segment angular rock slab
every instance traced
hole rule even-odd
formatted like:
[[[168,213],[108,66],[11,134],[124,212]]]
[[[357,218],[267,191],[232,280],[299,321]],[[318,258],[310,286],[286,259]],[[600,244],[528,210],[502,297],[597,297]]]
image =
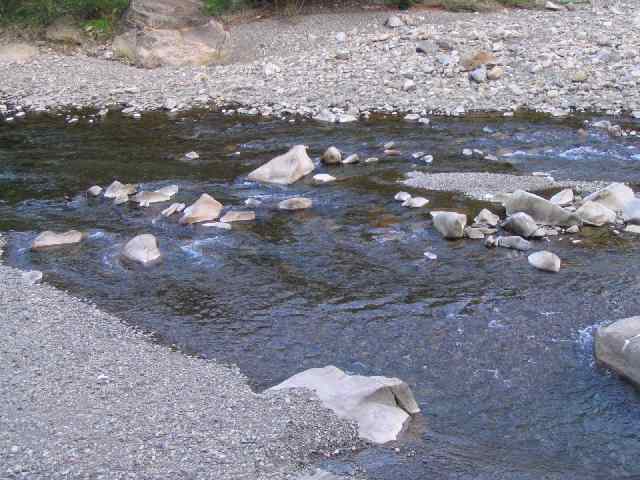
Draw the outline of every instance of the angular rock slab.
[[[612,183],[603,189],[593,193],[585,198],[584,201],[589,201],[598,203],[616,212],[624,209],[625,205],[635,199],[635,196],[633,190],[627,186],[621,183]]]
[[[464,230],[467,220],[466,215],[454,212],[436,211],[432,211],[431,214],[434,226],[439,233],[446,239],[461,239],[464,235]]]
[[[128,196],[134,194],[137,190],[137,186],[133,184],[123,184],[117,180],[116,180],[106,188],[103,195],[106,198],[113,198],[115,199],[119,197]]]
[[[162,257],[155,236],[148,234],[143,234],[135,237],[125,244],[122,253],[126,259],[146,265],[156,261]]]
[[[606,224],[615,223],[616,219],[616,213],[602,204],[591,201],[585,201],[582,205],[576,212],[576,213],[585,224],[596,226],[601,226]]]
[[[509,196],[504,203],[508,216],[518,212],[523,212],[531,216],[534,221],[539,224],[548,225],[570,226],[580,224],[580,219],[574,214],[565,210],[564,209],[537,195],[522,190],[518,190]]]
[[[360,438],[380,444],[395,440],[403,429],[410,416],[421,412],[411,391],[407,384],[399,379],[377,376],[370,377],[347,374],[335,366],[328,366],[323,368],[315,368],[304,371],[273,387],[268,390],[280,390],[294,388],[305,388],[314,391],[324,406],[335,412],[337,416],[354,421],[358,424]]]
[[[565,189],[553,195],[550,199],[550,202],[557,205],[562,207],[570,205],[574,200],[574,194],[572,189]]]
[[[340,164],[342,161],[342,155],[340,151],[334,146],[330,146],[324,153],[321,158],[322,162],[326,164],[331,165]]]
[[[489,210],[485,208],[480,211],[478,215],[474,219],[474,223],[479,224],[488,225],[493,227],[497,226],[498,222],[500,221],[500,217]]]
[[[597,331],[595,337],[595,355],[597,360],[640,387],[640,316],[636,316],[617,321],[610,325],[605,327],[600,327]]]
[[[192,205],[184,209],[183,215],[180,219],[179,223],[184,224],[191,224],[205,222],[214,220],[218,218],[224,206],[214,198],[207,194],[202,194],[200,198]]]
[[[308,156],[306,152],[306,146],[302,145],[297,145],[292,148],[286,153],[276,157],[252,172],[248,175],[248,179],[252,181],[285,185],[291,184],[312,172],[315,167],[312,161]]]
[[[530,215],[523,212],[518,212],[511,215],[502,223],[502,227],[518,236],[526,238],[532,237],[538,230],[538,226]]]
[[[51,231],[45,231],[41,233],[33,240],[31,248],[34,250],[51,247],[81,243],[83,237],[82,233],[76,230],[70,230],[63,233],[59,233]]]

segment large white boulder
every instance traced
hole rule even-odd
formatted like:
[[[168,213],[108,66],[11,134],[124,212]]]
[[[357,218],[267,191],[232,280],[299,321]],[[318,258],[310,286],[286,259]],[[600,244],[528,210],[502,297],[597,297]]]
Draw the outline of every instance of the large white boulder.
[[[280,390],[294,388],[304,388],[314,391],[325,407],[335,412],[339,417],[355,421],[358,425],[360,437],[369,441],[380,444],[396,440],[412,414],[418,414],[420,410],[408,385],[400,379],[377,376],[370,377],[347,374],[335,366],[328,366],[323,368],[315,368],[304,371],[273,387],[268,390]]]
[[[126,243],[123,249],[122,254],[126,259],[146,265],[159,259],[161,255],[155,236],[148,234],[143,234],[135,237]]]
[[[538,226],[531,216],[523,212],[518,212],[511,215],[502,223],[502,227],[518,236],[528,238],[534,236],[539,227]]]
[[[539,224],[548,225],[570,226],[580,224],[580,219],[574,214],[564,209],[537,195],[522,190],[518,190],[505,199],[504,205],[508,216],[518,212],[524,212],[531,216],[534,221]]]
[[[182,224],[191,224],[211,221],[218,218],[224,206],[214,198],[205,193],[201,195],[197,201],[183,210],[183,214],[179,222]]]
[[[623,210],[626,204],[635,199],[633,190],[627,186],[621,183],[612,183],[603,189],[593,193],[585,198],[584,201],[590,201],[598,203],[616,212]]]
[[[576,213],[585,224],[596,226],[600,226],[611,223],[615,223],[616,219],[616,213],[602,204],[591,201],[585,201],[576,212]]]
[[[536,268],[540,270],[545,271],[556,273],[559,272],[561,265],[561,261],[559,257],[555,254],[551,252],[547,251],[539,251],[529,255],[528,260],[529,264]]]
[[[70,230],[63,233],[59,233],[52,231],[45,231],[41,233],[33,240],[31,248],[35,250],[50,247],[80,243],[82,241],[83,237],[82,233],[76,230]]]
[[[627,378],[640,387],[640,316],[636,316],[620,320],[610,325],[598,328],[595,337],[595,355],[597,360],[621,375]]]
[[[248,175],[248,179],[254,181],[286,185],[291,184],[310,173],[314,170],[314,164],[307,154],[305,145],[297,145],[292,148],[286,153],[276,157],[252,172]]]
[[[628,223],[640,224],[640,199],[634,197],[634,199],[626,203],[623,209],[623,220]]]
[[[473,219],[476,224],[488,225],[494,227],[499,223],[500,217],[489,210],[485,208],[480,211],[478,215]]]
[[[335,164],[340,164],[342,161],[342,155],[340,151],[334,146],[330,146],[324,153],[320,159],[326,164],[332,165]]]
[[[464,230],[467,220],[466,215],[454,212],[438,211],[432,211],[431,214],[434,226],[439,233],[446,239],[461,239],[464,235]]]
[[[573,190],[569,188],[570,189],[565,189],[557,193],[550,198],[550,202],[555,204],[559,206],[566,206],[572,204],[574,200],[574,195]]]

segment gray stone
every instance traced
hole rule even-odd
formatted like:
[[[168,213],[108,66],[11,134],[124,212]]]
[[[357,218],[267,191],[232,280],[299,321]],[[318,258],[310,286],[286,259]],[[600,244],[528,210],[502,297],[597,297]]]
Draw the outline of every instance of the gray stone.
[[[358,154],[352,154],[348,156],[341,162],[344,164],[352,164],[357,163],[359,162],[359,158]]]
[[[394,197],[394,198],[396,201],[405,202],[410,199],[412,198],[410,194],[406,192],[398,192]]]
[[[459,239],[464,237],[464,230],[467,220],[466,215],[454,212],[436,211],[432,211],[431,214],[434,226],[439,233],[446,239]]]
[[[88,194],[95,197],[99,196],[102,192],[103,191],[102,187],[95,185],[91,187],[87,190],[87,192]]]
[[[31,270],[33,271],[26,271],[22,273],[22,280],[26,283],[30,285],[34,285],[35,284],[40,283],[43,277],[43,273],[41,271],[35,270]]]
[[[200,223],[214,220],[218,218],[224,206],[214,198],[207,194],[202,194],[196,202],[183,210],[183,215],[180,219],[180,224],[189,224]]]
[[[398,28],[404,25],[404,23],[399,17],[395,15],[390,15],[385,22],[385,26],[389,28]]]
[[[494,227],[499,223],[500,217],[489,210],[485,208],[480,211],[478,215],[474,219],[474,223],[479,224],[488,225]]]
[[[340,151],[334,146],[330,146],[324,153],[321,158],[322,162],[329,165],[340,164],[342,160],[342,155]]]
[[[162,217],[163,216],[168,217],[176,213],[182,212],[186,206],[184,203],[173,203],[168,207],[161,212]]]
[[[311,208],[313,204],[312,200],[307,198],[301,197],[293,197],[279,202],[278,207],[281,210],[299,210]]]
[[[616,219],[616,213],[603,205],[592,201],[585,201],[582,205],[576,212],[576,213],[584,223],[595,226],[601,226],[605,224],[615,223]]]
[[[487,71],[486,67],[483,65],[471,71],[469,75],[471,80],[472,80],[477,83],[483,83],[487,81]]]
[[[633,190],[627,186],[621,183],[612,183],[605,188],[591,194],[584,198],[584,201],[590,201],[598,203],[606,207],[615,212],[622,211],[627,203],[635,199],[635,196]]]
[[[545,199],[536,195],[522,190],[518,190],[509,196],[505,202],[505,207],[508,215],[519,212],[527,213],[537,224],[550,225],[569,226],[579,224],[580,220],[578,216],[573,213],[567,211]]]
[[[572,189],[565,189],[553,195],[550,199],[550,202],[557,205],[562,207],[570,205],[574,200],[574,194]]]
[[[325,407],[335,412],[339,417],[355,421],[358,425],[360,437],[371,442],[381,444],[396,440],[411,416],[421,412],[410,389],[406,383],[396,378],[377,377],[368,377],[357,375],[349,375],[334,366],[328,366],[323,368],[315,368],[304,371],[273,387],[269,391],[297,388],[304,388],[314,391]]]
[[[83,234],[76,230],[70,230],[63,233],[59,233],[52,231],[45,231],[39,234],[32,242],[31,249],[36,250],[51,247],[67,245],[80,243],[83,239]]]
[[[630,223],[636,224],[640,224],[640,199],[634,198],[626,203],[623,208],[622,212],[624,221]]]
[[[403,202],[401,206],[412,208],[420,208],[426,206],[429,202],[429,200],[423,197],[411,197]]]
[[[126,243],[123,249],[122,253],[125,259],[147,265],[156,261],[162,257],[155,236],[148,234],[143,234],[135,237]]]
[[[531,247],[530,242],[518,236],[505,236],[495,237],[491,236],[486,238],[485,242],[485,246],[490,247],[500,247],[523,251],[528,251]]]
[[[137,191],[137,185],[131,184],[123,184],[117,180],[116,180],[109,185],[104,192],[103,196],[106,198],[110,198],[127,197],[133,194]]]
[[[252,181],[285,185],[293,183],[312,172],[315,167],[313,163],[306,153],[306,146],[298,145],[292,148],[286,153],[275,158],[253,171],[248,175],[248,179]]]
[[[337,179],[336,178],[328,174],[322,174],[317,174],[313,176],[313,181],[318,184],[323,184],[333,182]]]
[[[559,272],[561,265],[561,261],[559,257],[555,254],[551,252],[547,251],[540,251],[529,255],[528,260],[529,264],[538,269],[544,271],[552,272],[556,273]]]
[[[502,227],[511,232],[519,236],[527,238],[534,236],[534,235],[539,228],[538,226],[531,216],[523,212],[518,212],[511,215],[502,223]]]
[[[595,337],[595,356],[597,360],[629,380],[636,385],[640,387],[640,317],[636,316],[617,321],[610,325],[598,328]]]

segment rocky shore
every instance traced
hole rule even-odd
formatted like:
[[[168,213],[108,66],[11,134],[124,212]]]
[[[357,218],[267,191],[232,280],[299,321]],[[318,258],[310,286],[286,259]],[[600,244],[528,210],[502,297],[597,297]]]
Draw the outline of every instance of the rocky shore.
[[[113,60],[109,48],[97,50],[94,57],[56,54],[43,47],[37,56],[27,55],[20,64],[0,60],[0,103],[38,110],[66,107],[125,107],[132,113],[158,109],[187,109],[198,106],[244,105],[240,113],[275,115],[300,114],[314,117],[327,108],[350,115],[334,118],[349,121],[372,112],[414,112],[420,114],[462,114],[473,111],[511,112],[523,108],[561,116],[576,110],[589,110],[613,114],[628,112],[640,117],[640,95],[637,87],[640,80],[640,42],[638,8],[634,2],[621,2],[597,14],[586,8],[563,12],[514,10],[479,15],[424,10],[402,15],[387,23],[390,12],[311,15],[290,20],[274,18],[230,27],[233,49],[231,64],[205,67],[167,67],[151,70],[140,69]]]
[[[46,284],[32,284],[34,278],[12,268],[0,266],[0,333],[3,339],[0,356],[4,368],[0,369],[3,396],[0,408],[0,476],[4,478],[55,479],[185,478],[237,479],[298,479],[300,468],[315,458],[325,458],[357,444],[357,430],[354,424],[340,420],[308,393],[289,390],[258,395],[251,391],[243,375],[236,369],[198,358],[192,358],[153,343],[150,338],[94,307]]]

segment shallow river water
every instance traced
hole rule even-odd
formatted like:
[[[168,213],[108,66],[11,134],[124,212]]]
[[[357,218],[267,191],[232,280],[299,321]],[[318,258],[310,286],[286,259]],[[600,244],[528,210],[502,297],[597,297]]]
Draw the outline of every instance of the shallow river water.
[[[640,313],[640,238],[603,228],[535,243],[537,248],[551,249],[563,259],[563,270],[555,275],[533,271],[523,254],[503,249],[487,250],[480,241],[444,241],[430,225],[429,208],[453,208],[473,216],[486,204],[457,194],[421,192],[432,201],[427,209],[407,210],[393,200],[400,181],[408,171],[488,171],[521,174],[544,170],[558,179],[623,181],[640,186],[640,140],[615,138],[593,128],[585,138],[578,132],[582,119],[554,120],[526,116],[511,118],[434,119],[430,127],[390,119],[328,127],[305,121],[255,120],[201,112],[170,119],[165,115],[146,115],[139,121],[112,115],[93,125],[65,126],[62,117],[41,116],[21,123],[0,125],[0,231],[9,233],[5,262],[18,268],[43,270],[46,281],[87,299],[185,352],[239,365],[258,391],[304,369],[332,364],[357,374],[397,376],[409,382],[424,412],[398,444],[359,451],[325,465],[336,472],[365,469],[370,479],[599,479],[640,478],[640,393],[592,362],[592,329],[597,324]],[[86,198],[83,191],[93,184],[106,185],[115,179],[143,184],[146,189],[177,183],[181,189],[175,200],[189,203],[206,191],[227,206],[242,207],[245,198],[261,198],[256,221],[225,231],[200,226],[184,227],[158,214],[166,205],[145,208],[112,205],[110,201]],[[380,162],[317,170],[338,176],[339,182],[315,187],[308,179],[286,187],[260,185],[246,181],[246,173],[298,142],[308,145],[314,159],[330,144],[363,157],[379,156]],[[165,256],[161,263],[150,268],[132,268],[118,259],[123,242],[144,231],[156,235]],[[73,229],[87,231],[90,237],[79,246],[34,253],[28,246],[38,231]],[[314,199],[313,209],[295,213],[276,210],[277,201],[298,194]],[[499,162],[461,156],[462,148],[477,148],[489,153],[517,151]],[[393,140],[403,155],[384,159],[382,144]],[[416,150],[435,155],[433,165],[426,165],[410,156]],[[200,162],[187,164],[180,158],[192,149],[200,153]],[[436,252],[438,260],[425,259],[424,251]]]

